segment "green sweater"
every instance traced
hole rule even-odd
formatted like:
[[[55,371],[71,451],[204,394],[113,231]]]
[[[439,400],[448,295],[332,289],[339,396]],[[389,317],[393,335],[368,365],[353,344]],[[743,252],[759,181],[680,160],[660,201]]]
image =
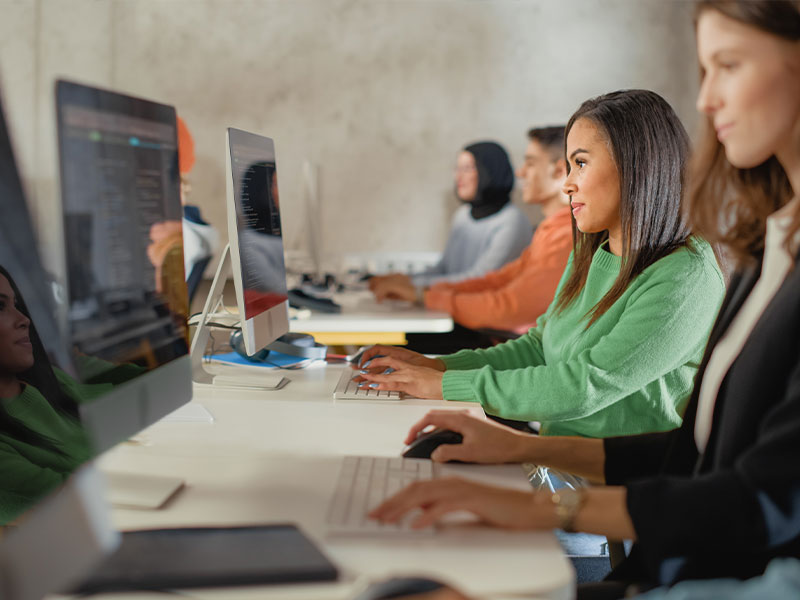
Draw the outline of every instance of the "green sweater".
[[[442,384],[444,399],[480,402],[488,414],[516,420],[541,421],[541,434],[605,437],[671,430],[679,426],[709,334],[724,295],[724,281],[710,246],[704,241],[693,238],[691,246],[681,248],[646,268],[629,286],[621,297],[587,329],[585,315],[609,290],[619,272],[622,260],[601,247],[594,255],[584,289],[562,313],[554,311],[555,300],[537,322],[537,326],[518,339],[483,350],[465,350],[442,358],[447,367]],[[556,298],[572,269],[572,256],[557,290]]]
[[[55,446],[23,442],[0,430],[0,525],[11,522],[45,495],[65,482],[74,470],[93,456],[91,444],[79,421],[55,410],[37,388],[26,384],[18,396],[0,400],[8,415],[49,441]],[[90,357],[80,357],[77,363],[81,376],[92,383],[81,384],[59,369],[53,369],[63,392],[78,404],[90,402],[106,394],[118,383],[124,382],[142,373],[144,369],[135,365],[116,365]]]
[[[71,473],[91,456],[90,445],[78,420],[56,411],[36,388],[30,385],[25,385],[21,394],[12,398],[3,399],[3,407],[10,416],[52,443],[57,450],[48,445],[21,441],[5,433],[0,433],[0,472],[2,476],[2,489],[0,493],[0,523],[10,522],[50,491],[61,485]],[[78,388],[82,387],[62,372],[56,371],[60,384],[70,397],[79,397]]]

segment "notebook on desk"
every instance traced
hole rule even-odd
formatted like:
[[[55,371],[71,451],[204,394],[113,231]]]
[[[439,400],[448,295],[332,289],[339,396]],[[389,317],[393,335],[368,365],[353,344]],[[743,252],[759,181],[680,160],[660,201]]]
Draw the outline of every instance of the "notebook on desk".
[[[71,593],[88,594],[113,591],[150,590],[324,581],[332,581],[338,579],[338,570],[313,542],[293,524],[263,526],[222,528],[191,528],[148,530],[123,533],[122,542],[118,550],[102,563],[92,576]]]

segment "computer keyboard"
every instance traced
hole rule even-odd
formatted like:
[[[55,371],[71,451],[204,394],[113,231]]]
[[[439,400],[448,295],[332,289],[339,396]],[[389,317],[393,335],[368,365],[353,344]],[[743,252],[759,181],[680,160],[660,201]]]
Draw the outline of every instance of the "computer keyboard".
[[[360,400],[369,399],[392,400],[398,400],[402,399],[401,393],[396,391],[391,391],[371,389],[367,387],[360,388],[352,379],[358,372],[346,367],[342,373],[334,391],[333,397],[336,399],[349,399]]]
[[[292,288],[287,293],[290,305],[296,308],[307,308],[321,312],[328,313],[341,313],[341,306],[329,298],[319,296],[315,296],[299,288]]]
[[[417,530],[410,529],[410,522],[413,518],[413,514],[397,523],[385,524],[367,518],[367,513],[388,498],[414,481],[429,480],[435,477],[434,464],[431,460],[394,457],[345,456],[343,460],[336,489],[330,502],[326,522],[327,530],[329,535],[375,534],[380,535],[410,535],[429,536],[434,533],[433,527]]]

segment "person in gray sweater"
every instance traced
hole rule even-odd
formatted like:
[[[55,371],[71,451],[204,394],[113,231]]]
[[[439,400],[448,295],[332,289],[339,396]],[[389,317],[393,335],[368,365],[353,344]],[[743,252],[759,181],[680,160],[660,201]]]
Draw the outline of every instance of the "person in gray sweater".
[[[415,286],[420,292],[437,282],[455,282],[480,276],[517,258],[530,242],[532,237],[532,226],[526,215],[509,200],[514,184],[514,172],[504,148],[495,142],[478,142],[465,147],[458,157],[455,180],[455,194],[464,204],[456,211],[447,243],[439,262],[422,272],[409,275],[396,273],[373,277],[370,281],[370,289],[380,298],[382,289],[395,285],[400,279]]]

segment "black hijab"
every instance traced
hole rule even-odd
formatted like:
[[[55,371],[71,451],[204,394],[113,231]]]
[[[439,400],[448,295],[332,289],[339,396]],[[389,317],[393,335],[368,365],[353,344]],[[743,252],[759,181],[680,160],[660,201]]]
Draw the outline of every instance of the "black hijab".
[[[471,202],[471,216],[477,220],[487,217],[501,210],[510,200],[510,193],[514,185],[514,174],[508,155],[502,146],[493,142],[478,142],[465,147],[464,151],[471,153],[475,159],[478,175],[478,188],[475,198]]]

